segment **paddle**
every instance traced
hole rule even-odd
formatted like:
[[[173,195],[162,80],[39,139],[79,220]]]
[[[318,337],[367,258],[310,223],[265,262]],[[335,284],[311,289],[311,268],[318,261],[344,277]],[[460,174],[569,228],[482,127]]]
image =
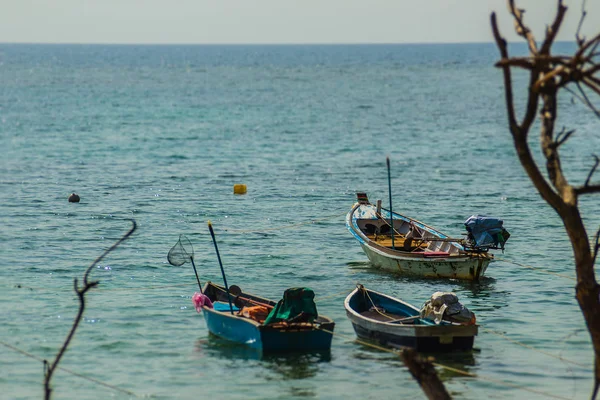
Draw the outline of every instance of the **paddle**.
[[[392,205],[391,179],[390,164],[390,160],[388,155],[386,158],[388,177],[388,187],[389,195],[390,211],[391,233],[391,239],[392,249],[395,249],[394,240],[394,223]]]
[[[198,274],[195,265],[193,258],[194,254],[192,245],[185,235],[181,234],[178,241],[170,250],[167,257],[169,263],[174,266],[180,266],[186,263],[188,260],[191,261],[197,280],[200,291],[202,294],[202,289]]]
[[[231,297],[229,291],[224,270],[220,256],[214,232],[212,225],[210,221],[208,221],[208,225],[213,242],[218,259],[224,282],[225,287],[227,294],[228,300],[230,307],[231,314],[233,315],[233,309],[231,301]]]

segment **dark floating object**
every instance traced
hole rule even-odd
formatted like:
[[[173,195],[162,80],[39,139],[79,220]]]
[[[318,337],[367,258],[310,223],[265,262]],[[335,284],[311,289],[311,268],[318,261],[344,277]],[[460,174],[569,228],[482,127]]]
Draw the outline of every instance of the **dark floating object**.
[[[69,196],[68,201],[72,203],[76,202],[77,204],[80,200],[80,196],[75,193],[73,193]]]

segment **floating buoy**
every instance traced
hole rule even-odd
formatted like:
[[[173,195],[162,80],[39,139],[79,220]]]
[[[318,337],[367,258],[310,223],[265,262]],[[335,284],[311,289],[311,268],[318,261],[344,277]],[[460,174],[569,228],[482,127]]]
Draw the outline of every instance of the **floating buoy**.
[[[234,184],[233,190],[234,194],[246,194],[247,190],[247,188],[245,184]]]
[[[80,196],[75,193],[73,193],[68,197],[68,201],[71,202],[79,202],[80,200]]]

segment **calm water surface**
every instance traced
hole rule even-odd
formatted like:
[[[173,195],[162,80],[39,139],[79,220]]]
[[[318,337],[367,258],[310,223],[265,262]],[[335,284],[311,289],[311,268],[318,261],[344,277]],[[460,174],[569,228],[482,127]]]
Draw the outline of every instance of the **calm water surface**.
[[[482,328],[472,353],[436,356],[438,363],[477,375],[478,379],[445,369],[439,372],[455,398],[588,398],[592,385],[592,349],[574,294],[572,252],[559,218],[538,196],[518,163],[507,128],[500,72],[492,67],[498,56],[493,44],[468,45],[290,46],[154,46],[0,45],[0,277],[0,397],[10,399],[42,398],[43,367],[39,359],[54,357],[71,326],[78,304],[72,281],[130,227],[125,218],[135,218],[139,227],[132,237],[98,265],[91,276],[101,284],[90,292],[83,322],[60,366],[133,394],[111,389],[62,370],[54,377],[54,399],[144,398],[161,399],[270,399],[425,398],[397,356],[354,343],[354,334],[343,308],[343,300],[357,282],[420,306],[434,291],[453,291],[475,313]],[[461,235],[465,218],[477,213],[501,217],[513,237],[481,283],[403,278],[370,269],[365,255],[343,224],[357,189],[387,204],[386,155],[391,156],[394,210],[431,224],[450,235]],[[197,288],[191,266],[171,267],[165,257],[182,232],[192,241],[201,280],[220,281],[220,272],[206,222],[213,221],[229,283],[276,300],[290,286],[309,286],[316,291],[319,311],[337,321],[331,353],[261,357],[253,351],[209,336],[202,317],[192,308],[191,297]],[[600,145],[595,119],[565,96],[558,123],[578,130],[562,152],[569,180],[583,183]],[[600,203],[585,197],[581,202],[582,213],[591,232],[600,224]],[[232,194],[234,183],[246,183],[249,193],[239,197]],[[67,203],[70,192],[80,193],[81,203]],[[530,141],[539,158],[536,131]],[[515,263],[567,276],[544,273]]]

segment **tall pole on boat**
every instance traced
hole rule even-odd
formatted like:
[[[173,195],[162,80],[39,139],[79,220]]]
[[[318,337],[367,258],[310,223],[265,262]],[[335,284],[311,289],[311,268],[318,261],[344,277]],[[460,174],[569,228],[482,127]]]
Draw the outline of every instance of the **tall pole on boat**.
[[[386,157],[386,158],[388,177],[388,181],[389,203],[390,218],[391,230],[391,239],[392,249],[395,249],[394,240],[394,221],[393,217],[392,200],[391,182],[390,161],[389,156]]]
[[[222,274],[229,304],[231,313],[233,316],[233,309],[231,301],[231,298],[225,275],[224,269],[221,261],[220,254],[218,249],[216,240],[212,225],[210,221],[208,221],[208,225],[213,242],[216,252],[218,260]]]

